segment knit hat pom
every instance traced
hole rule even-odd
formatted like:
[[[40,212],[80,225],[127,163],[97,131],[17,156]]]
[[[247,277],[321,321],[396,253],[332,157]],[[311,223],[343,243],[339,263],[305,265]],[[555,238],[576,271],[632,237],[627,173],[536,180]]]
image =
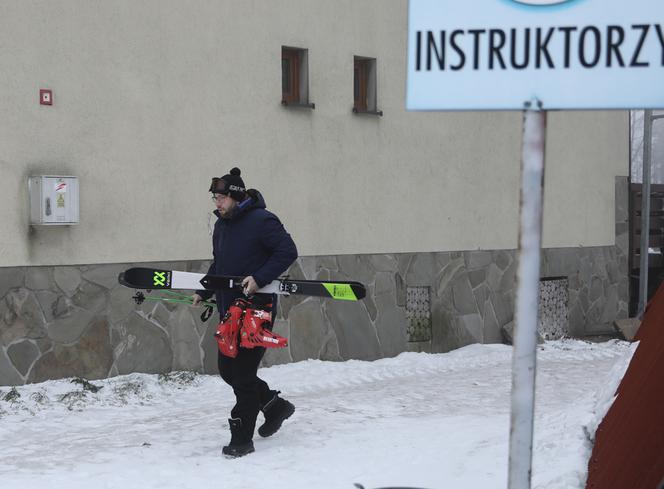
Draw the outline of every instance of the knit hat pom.
[[[236,176],[240,176],[241,175],[241,171],[239,168],[235,167],[230,170],[230,175]]]

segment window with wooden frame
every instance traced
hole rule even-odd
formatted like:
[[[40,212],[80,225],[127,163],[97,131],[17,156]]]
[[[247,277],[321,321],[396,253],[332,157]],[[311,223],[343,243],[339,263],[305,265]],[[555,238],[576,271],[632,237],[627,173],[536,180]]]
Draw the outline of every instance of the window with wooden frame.
[[[287,47],[282,45],[282,105],[287,106],[295,106],[315,108],[314,104],[309,102],[308,97],[308,53],[306,49]]]
[[[374,115],[384,115],[377,108],[376,67],[376,58],[354,56],[354,98],[353,113],[371,114]]]

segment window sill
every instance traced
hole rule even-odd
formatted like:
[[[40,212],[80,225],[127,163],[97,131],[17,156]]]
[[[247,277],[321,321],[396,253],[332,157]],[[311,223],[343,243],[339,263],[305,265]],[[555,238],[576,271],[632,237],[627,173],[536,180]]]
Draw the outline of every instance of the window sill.
[[[382,117],[383,115],[383,111],[381,110],[361,110],[354,107],[353,106],[352,111],[355,114],[373,115]]]
[[[288,107],[295,107],[304,108],[315,109],[315,103],[309,103],[293,102],[289,102],[285,100],[281,100],[281,105]]]

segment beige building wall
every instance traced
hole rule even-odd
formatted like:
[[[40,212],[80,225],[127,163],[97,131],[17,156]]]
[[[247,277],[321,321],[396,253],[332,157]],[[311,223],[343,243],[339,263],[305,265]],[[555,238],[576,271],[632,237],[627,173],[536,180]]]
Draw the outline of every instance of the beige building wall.
[[[77,0],[41,1],[3,0],[0,5],[0,267],[206,259],[210,256],[210,220],[209,179],[239,165],[247,184],[262,191],[270,208],[280,216],[295,239],[302,255],[317,255],[494,249],[517,247],[521,122],[520,113],[409,113],[405,111],[406,0],[284,0],[276,1],[220,0]],[[611,246],[615,241],[614,176],[628,174],[628,116],[626,112],[550,113],[547,146],[544,247]],[[77,175],[80,179],[80,226],[30,228],[26,177],[38,174]],[[309,93],[316,110],[281,107],[281,45],[309,49]],[[353,55],[377,58],[378,106],[384,117],[353,115]],[[39,106],[39,88],[53,89],[54,106]]]

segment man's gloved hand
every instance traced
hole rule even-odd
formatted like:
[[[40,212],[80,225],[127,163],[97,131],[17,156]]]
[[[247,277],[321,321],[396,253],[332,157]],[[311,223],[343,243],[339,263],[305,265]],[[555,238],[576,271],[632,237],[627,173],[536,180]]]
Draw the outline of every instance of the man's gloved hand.
[[[259,288],[253,276],[246,276],[242,282],[243,292],[246,296],[250,296],[254,294]]]
[[[203,299],[199,294],[195,293],[191,296],[192,304],[192,306],[199,306]]]

